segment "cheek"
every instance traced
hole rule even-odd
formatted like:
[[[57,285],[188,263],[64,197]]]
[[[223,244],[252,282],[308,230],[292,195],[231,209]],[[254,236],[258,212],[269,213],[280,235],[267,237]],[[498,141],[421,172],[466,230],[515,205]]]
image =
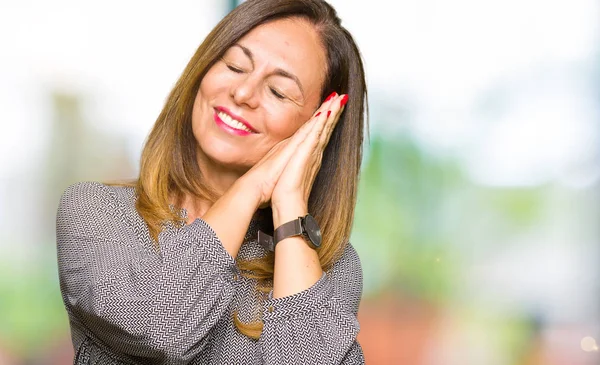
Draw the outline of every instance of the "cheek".
[[[218,98],[222,98],[229,90],[225,86],[231,84],[230,78],[222,72],[220,72],[217,66],[213,66],[206,74],[202,80],[195,98],[192,113],[192,122],[194,129],[199,128],[204,128],[201,122],[208,112],[212,116],[212,110],[210,107],[211,102]]]
[[[311,115],[305,116],[293,106],[292,107],[276,108],[272,108],[267,117],[268,121],[267,126],[269,135],[274,142],[273,144],[291,136],[306,122],[307,122]]]
[[[219,72],[214,65],[206,74],[202,80],[200,85],[199,90],[204,96],[210,99],[214,97],[219,93],[225,91],[224,85],[229,85],[230,81],[225,74]]]

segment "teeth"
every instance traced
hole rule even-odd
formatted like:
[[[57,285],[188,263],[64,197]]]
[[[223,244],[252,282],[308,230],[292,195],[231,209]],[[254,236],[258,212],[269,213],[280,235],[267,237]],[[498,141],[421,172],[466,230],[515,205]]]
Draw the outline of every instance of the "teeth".
[[[251,130],[245,126],[245,125],[238,121],[232,118],[227,114],[222,112],[218,112],[219,117],[224,123],[233,128],[246,131],[251,133]]]

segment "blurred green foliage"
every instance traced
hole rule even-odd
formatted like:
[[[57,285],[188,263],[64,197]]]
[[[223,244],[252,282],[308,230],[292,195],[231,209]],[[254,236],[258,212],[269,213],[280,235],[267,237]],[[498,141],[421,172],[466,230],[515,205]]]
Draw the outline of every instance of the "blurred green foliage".
[[[376,135],[371,139],[370,150],[364,165],[360,185],[352,243],[357,246],[365,265],[365,288],[367,292],[378,292],[384,290],[400,290],[405,293],[433,300],[443,299],[450,289],[452,276],[455,271],[456,260],[449,260],[448,243],[451,238],[448,234],[452,227],[447,215],[445,203],[448,196],[461,187],[463,179],[459,169],[453,161],[441,161],[427,154],[406,136],[397,136],[392,140]]]
[[[35,247],[36,252],[25,260],[1,258],[0,263],[0,304],[0,342],[10,350],[27,358],[35,356],[38,352],[43,351],[43,347],[61,339],[68,333],[68,320],[61,298],[58,280],[54,244]]]
[[[491,247],[502,237],[516,234],[538,224],[543,215],[548,192],[543,188],[497,188],[478,185],[472,182],[455,159],[429,154],[407,135],[384,135],[374,134],[363,167],[352,240],[365,264],[365,293],[374,295],[382,291],[392,291],[434,302],[445,302],[460,283],[470,251]]]

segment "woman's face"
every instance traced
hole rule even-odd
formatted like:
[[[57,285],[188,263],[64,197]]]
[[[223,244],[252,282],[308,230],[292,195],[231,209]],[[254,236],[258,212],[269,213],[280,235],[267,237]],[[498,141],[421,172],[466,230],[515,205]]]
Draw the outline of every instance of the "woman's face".
[[[231,172],[241,175],[256,163],[277,143],[290,136],[311,117],[320,104],[320,97],[326,69],[325,51],[313,26],[305,20],[297,18],[276,20],[256,27],[233,46],[208,70],[201,83],[193,106],[192,123],[193,132],[198,144],[198,161],[201,167]]]

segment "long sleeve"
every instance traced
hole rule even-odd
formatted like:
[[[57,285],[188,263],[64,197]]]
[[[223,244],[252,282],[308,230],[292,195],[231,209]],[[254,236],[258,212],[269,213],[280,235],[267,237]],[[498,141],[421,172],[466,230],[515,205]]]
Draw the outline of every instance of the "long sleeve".
[[[211,228],[199,218],[176,233],[165,231],[159,235],[160,254],[141,244],[138,238],[142,229],[123,213],[121,205],[110,188],[98,183],[78,183],[69,187],[62,196],[57,215],[57,246],[60,284],[64,302],[71,321],[88,336],[119,353],[142,359],[144,363],[187,364],[210,342],[210,330],[227,311],[234,294],[233,276],[236,270],[235,261],[226,251]]]
[[[264,307],[264,327],[259,343],[265,364],[364,364],[364,358],[360,344],[355,340],[359,330],[357,316],[362,290],[362,271],[359,258],[353,247],[348,244],[342,257],[336,262],[331,270],[323,275],[313,286],[299,293],[286,297],[266,300]]]

